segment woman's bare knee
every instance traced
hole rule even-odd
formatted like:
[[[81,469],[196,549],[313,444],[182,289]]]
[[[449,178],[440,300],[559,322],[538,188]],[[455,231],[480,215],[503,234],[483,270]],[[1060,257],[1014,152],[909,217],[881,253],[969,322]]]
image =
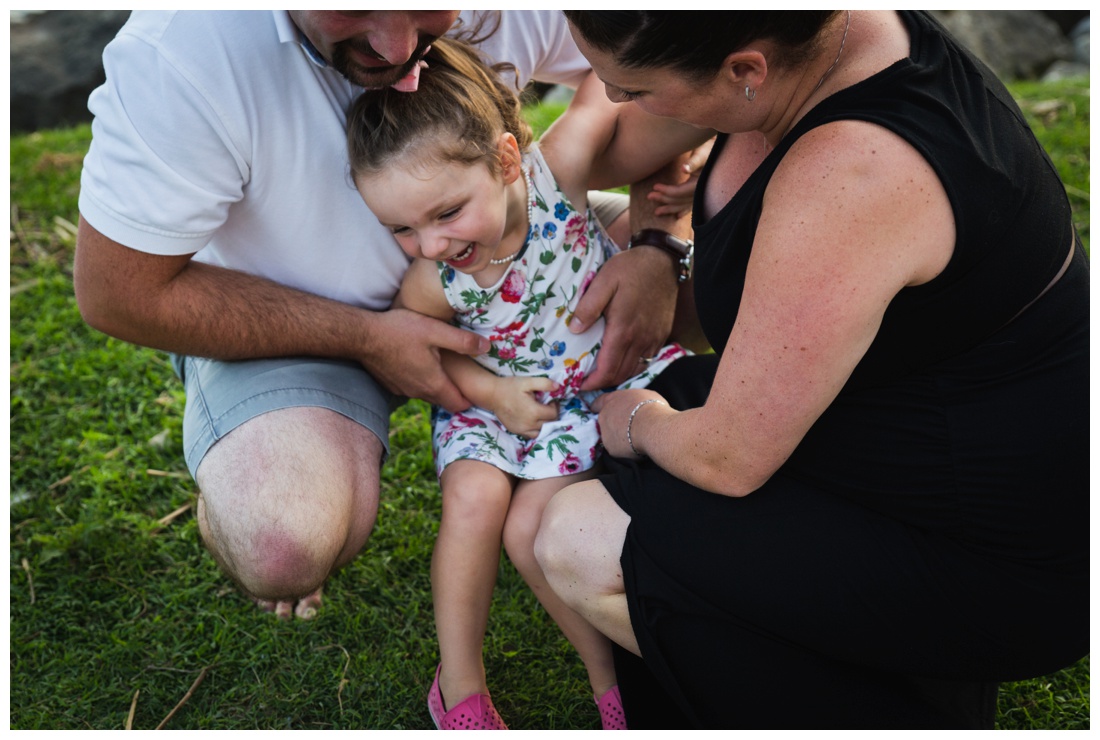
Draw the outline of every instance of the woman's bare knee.
[[[516,567],[525,575],[527,570],[538,568],[533,552],[535,539],[547,504],[555,495],[572,481],[580,481],[585,474],[578,474],[564,478],[555,478],[522,481],[517,484],[511,500],[505,523],[503,537],[505,548]]]
[[[613,501],[599,481],[587,481],[562,490],[547,505],[535,543],[535,556],[548,581],[557,594],[568,603],[594,595],[621,592],[622,577],[619,559],[629,518]]]

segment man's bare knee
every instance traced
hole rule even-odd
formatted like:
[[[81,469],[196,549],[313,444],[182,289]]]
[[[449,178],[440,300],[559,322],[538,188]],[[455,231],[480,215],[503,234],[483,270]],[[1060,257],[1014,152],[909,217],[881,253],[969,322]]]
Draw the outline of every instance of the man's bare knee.
[[[210,451],[197,472],[201,491],[199,523],[205,543],[221,567],[250,595],[267,600],[287,600],[313,593],[335,569],[351,560],[365,543],[376,518],[381,445],[371,433],[342,416],[320,409],[290,409],[258,417],[235,430]]]
[[[331,538],[311,539],[308,531],[274,521],[266,525],[224,527],[204,516],[200,520],[200,530],[204,543],[222,570],[250,596],[271,601],[296,599],[316,591],[340,564],[339,556],[342,544]],[[332,522],[332,529],[342,530],[347,528],[343,522]]]

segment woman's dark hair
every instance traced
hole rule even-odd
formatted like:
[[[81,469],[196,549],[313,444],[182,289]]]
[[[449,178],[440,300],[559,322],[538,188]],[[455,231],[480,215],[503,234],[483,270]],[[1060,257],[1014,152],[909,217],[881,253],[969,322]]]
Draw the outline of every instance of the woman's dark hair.
[[[500,73],[515,68],[507,64],[488,65],[477,49],[459,39],[439,38],[423,58],[427,66],[421,71],[418,91],[402,92],[389,88],[364,91],[348,112],[347,135],[349,160],[352,177],[381,171],[397,158],[408,153],[421,153],[431,159],[468,165],[482,160],[494,173],[499,171],[497,142],[500,135],[507,132],[515,136],[522,152],[532,142],[532,131],[523,117],[518,93],[501,78]]]
[[[816,11],[564,11],[567,18],[586,43],[612,56],[617,63],[629,68],[669,67],[697,79],[707,79],[716,74],[725,58],[755,40],[768,39],[779,46],[779,55],[768,60],[771,65],[784,66],[798,64],[816,53],[816,41],[821,30],[839,11]]]

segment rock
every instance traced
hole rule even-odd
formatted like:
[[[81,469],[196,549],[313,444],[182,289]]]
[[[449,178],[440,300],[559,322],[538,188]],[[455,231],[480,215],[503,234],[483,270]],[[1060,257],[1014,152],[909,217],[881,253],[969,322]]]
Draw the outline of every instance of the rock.
[[[89,93],[103,82],[102,50],[115,35],[128,17],[130,11],[101,10],[97,11],[52,11],[11,13],[10,36],[10,119],[12,132],[50,128],[90,120],[87,103]]]
[[[102,51],[128,17],[130,11],[41,11],[11,10],[10,15],[10,125],[13,132],[50,128],[90,120],[86,105],[89,93],[104,80],[101,57]],[[1049,70],[1049,75],[1077,74],[1082,68],[1061,63],[1078,62],[1088,73],[1089,37],[1089,15],[1087,11],[933,11],[949,30],[1004,79],[1038,78]],[[542,86],[535,94],[546,94],[550,86]],[[561,90],[552,94],[567,99]]]
[[[1023,79],[1037,79],[1058,60],[1072,60],[1074,55],[1073,47],[1064,35],[1056,22],[1041,11],[1015,10],[983,11],[959,10],[955,11],[932,11],[949,31],[1004,80]]]
[[[1090,60],[1089,50],[1090,34],[1090,17],[1085,17],[1073,28],[1069,34],[1069,38],[1074,48],[1074,61],[1088,65]]]
[[[1081,20],[1089,17],[1090,11],[1087,9],[1083,10],[1046,10],[1041,12],[1056,22],[1063,33],[1069,35],[1072,30]]]
[[[1059,60],[1049,67],[1042,77],[1042,81],[1049,82],[1072,78],[1089,77],[1090,72],[1090,68],[1089,64],[1080,62]]]

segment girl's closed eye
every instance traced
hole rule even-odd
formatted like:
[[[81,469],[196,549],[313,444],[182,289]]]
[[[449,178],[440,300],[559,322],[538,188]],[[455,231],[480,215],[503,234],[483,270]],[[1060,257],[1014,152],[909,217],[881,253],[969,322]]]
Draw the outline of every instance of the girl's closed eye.
[[[621,89],[617,89],[617,94],[622,102],[630,102],[640,98],[643,92],[637,91],[629,91]]]
[[[447,221],[457,217],[463,209],[460,207],[456,207],[454,208],[443,212],[438,216],[439,220],[443,221]]]

